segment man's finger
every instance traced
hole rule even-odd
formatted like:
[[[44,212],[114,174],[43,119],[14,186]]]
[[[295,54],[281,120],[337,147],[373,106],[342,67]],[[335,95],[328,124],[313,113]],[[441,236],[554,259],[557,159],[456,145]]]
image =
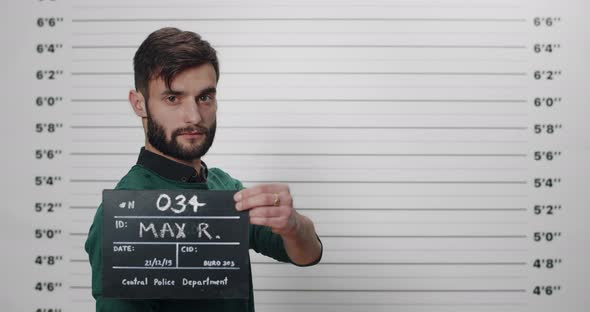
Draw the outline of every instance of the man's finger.
[[[269,218],[263,217],[250,217],[250,223],[252,224],[271,227],[273,229],[285,229],[288,225],[288,218],[282,217],[273,217]]]
[[[264,193],[273,193],[288,192],[289,188],[287,184],[260,184],[249,188],[244,189],[238,192],[234,196],[234,200],[237,202],[243,199],[258,195]]]
[[[292,206],[292,198],[289,193],[283,192],[278,192],[276,193],[263,193],[248,197],[244,198],[236,203],[235,208],[240,211],[251,209],[256,207],[267,206],[275,206],[275,200],[278,200],[281,206]]]
[[[255,217],[267,217],[265,218],[274,217],[278,217],[283,215],[288,216],[289,214],[288,212],[289,208],[287,207],[264,206],[260,207],[257,207],[250,210],[249,213],[250,218]]]
[[[262,193],[256,195],[244,198],[240,201],[236,202],[236,209],[241,211],[250,209],[255,207],[266,206],[270,206],[274,203],[275,195],[270,193]]]

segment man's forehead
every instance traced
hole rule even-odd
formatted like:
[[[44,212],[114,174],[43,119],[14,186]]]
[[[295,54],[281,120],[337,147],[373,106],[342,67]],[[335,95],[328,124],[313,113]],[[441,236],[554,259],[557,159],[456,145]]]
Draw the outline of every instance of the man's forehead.
[[[154,79],[150,80],[149,84],[150,88],[153,92],[160,93],[171,93],[168,91],[173,91],[178,92],[187,93],[191,92],[200,93],[207,90],[209,92],[214,91],[215,93],[217,84],[215,79],[207,79],[204,77],[200,78],[192,77],[184,77],[181,79],[179,79],[180,73],[171,80],[170,85],[171,86],[167,86],[163,77],[158,77]]]

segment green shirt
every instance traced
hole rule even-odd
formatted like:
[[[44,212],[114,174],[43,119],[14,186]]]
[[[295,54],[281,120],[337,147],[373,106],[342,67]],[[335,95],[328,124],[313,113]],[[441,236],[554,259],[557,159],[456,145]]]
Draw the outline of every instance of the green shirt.
[[[102,203],[97,210],[84,248],[88,254],[92,270],[92,294],[96,301],[96,311],[130,311],[144,312],[151,311],[172,311],[176,312],[189,311],[254,311],[254,303],[250,262],[248,258],[248,268],[250,279],[250,289],[249,300],[239,299],[178,300],[159,300],[125,299],[103,298],[102,293],[102,284],[101,280],[102,268],[101,234],[102,230]],[[197,189],[220,190],[240,190],[244,188],[242,183],[220,169],[212,168],[208,170],[205,183],[184,182],[163,177],[155,172],[137,163],[129,171],[114,188],[119,190],[170,189]],[[279,235],[273,233],[270,228],[256,225],[249,225],[249,246],[257,252],[273,258],[279,261],[292,263],[285,250],[282,239]]]

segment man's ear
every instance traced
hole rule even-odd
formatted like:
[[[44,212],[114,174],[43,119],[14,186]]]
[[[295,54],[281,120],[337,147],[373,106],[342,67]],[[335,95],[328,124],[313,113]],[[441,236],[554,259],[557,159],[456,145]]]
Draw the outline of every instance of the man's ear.
[[[147,118],[147,116],[146,105],[144,97],[141,92],[134,90],[130,90],[128,99],[136,115],[143,118]]]

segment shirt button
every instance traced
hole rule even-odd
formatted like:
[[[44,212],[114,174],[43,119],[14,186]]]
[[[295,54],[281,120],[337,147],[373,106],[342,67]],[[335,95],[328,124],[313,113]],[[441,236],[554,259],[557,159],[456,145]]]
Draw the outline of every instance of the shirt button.
[[[186,183],[187,179],[186,177],[182,177],[181,179],[184,183],[185,181]]]

